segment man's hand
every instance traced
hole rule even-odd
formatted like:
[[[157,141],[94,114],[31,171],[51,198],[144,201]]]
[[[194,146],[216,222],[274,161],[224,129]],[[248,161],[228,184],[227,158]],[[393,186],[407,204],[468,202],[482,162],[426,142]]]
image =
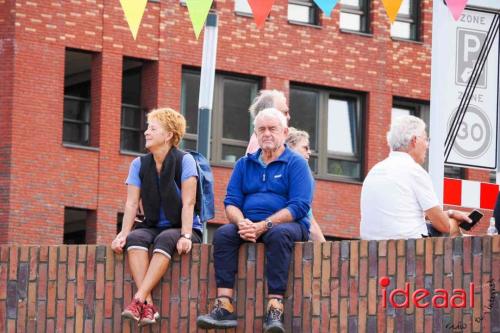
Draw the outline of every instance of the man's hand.
[[[191,240],[184,237],[180,237],[177,243],[177,250],[179,254],[180,255],[189,253],[192,247],[192,242]]]
[[[470,223],[473,221],[467,216],[469,215],[465,213],[460,211],[454,210],[448,210],[447,213],[449,217],[457,221],[458,222],[462,222],[464,221]]]
[[[462,231],[459,227],[460,223],[464,221],[470,223],[473,221],[468,217],[468,215],[460,211],[453,210],[449,210],[448,209],[447,214],[450,220],[450,235],[451,237],[458,236],[462,235]]]
[[[119,233],[118,233],[114,240],[112,241],[111,246],[112,250],[116,253],[119,254],[123,253],[123,247],[125,246],[127,235],[128,237],[128,233],[124,233],[123,231]]]
[[[240,237],[246,241],[253,242],[255,243],[256,241],[267,229],[264,221],[260,222],[253,223],[247,219],[244,220],[238,223],[239,233]],[[247,222],[249,221],[250,223]]]

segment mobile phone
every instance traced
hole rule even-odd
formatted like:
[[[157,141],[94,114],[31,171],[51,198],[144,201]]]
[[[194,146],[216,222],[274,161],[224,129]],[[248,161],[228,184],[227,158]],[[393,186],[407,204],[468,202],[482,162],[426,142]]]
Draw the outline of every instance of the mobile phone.
[[[463,229],[468,231],[469,230],[477,224],[484,215],[483,213],[482,213],[478,210],[474,210],[467,216],[473,221],[470,223],[465,221],[461,222],[459,226]]]

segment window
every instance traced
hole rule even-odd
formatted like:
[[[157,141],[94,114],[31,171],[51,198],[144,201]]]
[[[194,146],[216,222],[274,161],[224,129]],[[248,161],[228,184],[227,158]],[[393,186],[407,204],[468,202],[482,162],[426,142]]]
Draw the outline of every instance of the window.
[[[240,13],[252,15],[252,11],[250,6],[248,2],[248,0],[235,0],[235,4],[234,11],[238,13]]]
[[[361,180],[362,176],[362,114],[364,98],[362,94],[326,89],[320,89],[298,86],[292,86],[290,90],[290,102],[291,118],[290,125],[299,129],[307,131],[310,136],[310,144],[312,152],[309,162],[313,172],[324,177]]]
[[[212,112],[211,145],[211,161],[231,165],[240,157],[244,155],[251,134],[253,130],[251,117],[247,109],[258,92],[260,80],[250,77],[217,73],[215,78],[214,103]],[[186,118],[187,124],[186,134],[182,144],[183,148],[196,149],[198,118],[198,107],[199,85],[200,76],[199,71],[191,70],[184,70],[182,82],[182,93],[181,110]]]
[[[369,12],[369,0],[341,0],[340,23],[340,29],[350,31],[369,32],[369,18],[368,20]]]
[[[96,216],[95,211],[77,208],[65,207],[64,212],[64,244],[96,244]]]
[[[143,152],[145,144],[144,137],[144,132],[146,128],[146,121],[145,110],[142,106],[141,99],[143,62],[136,60],[125,58],[123,62],[122,89],[121,131],[120,150],[125,151],[139,153]]]
[[[92,53],[70,50],[66,50],[65,57],[64,92],[63,136],[63,142],[66,143],[84,146],[91,146],[90,130],[91,119],[91,73]]]
[[[392,119],[396,118],[403,115],[412,115],[421,118],[426,124],[426,128],[429,134],[429,138],[432,138],[429,128],[429,107],[428,103],[425,103],[395,98],[393,101],[392,115]],[[450,178],[457,178],[464,179],[464,173],[465,169],[459,167],[449,166],[445,165],[444,170],[444,176]],[[423,167],[428,171],[428,157]]]
[[[318,25],[318,7],[314,4],[312,0],[288,0],[288,20],[291,22],[302,23],[314,25]]]
[[[397,38],[413,40],[418,40],[418,25],[419,0],[403,0],[396,19],[391,26],[391,36]]]

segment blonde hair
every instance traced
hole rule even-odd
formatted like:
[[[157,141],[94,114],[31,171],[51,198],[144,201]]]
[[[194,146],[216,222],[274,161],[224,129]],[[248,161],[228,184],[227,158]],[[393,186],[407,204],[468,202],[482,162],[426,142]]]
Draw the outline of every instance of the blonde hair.
[[[295,147],[301,140],[305,139],[309,141],[309,135],[306,131],[300,130],[297,129],[293,127],[289,127],[289,131],[285,143],[292,147]]]
[[[183,115],[176,111],[170,108],[160,108],[153,110],[147,114],[147,121],[155,120],[159,122],[163,128],[165,130],[173,134],[171,141],[173,146],[178,147],[179,142],[183,137],[185,133],[186,129],[186,121]]]

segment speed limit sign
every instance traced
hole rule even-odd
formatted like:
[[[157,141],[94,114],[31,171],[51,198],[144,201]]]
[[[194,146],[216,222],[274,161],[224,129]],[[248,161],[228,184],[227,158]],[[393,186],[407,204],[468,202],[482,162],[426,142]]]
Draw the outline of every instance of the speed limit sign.
[[[481,157],[486,154],[493,141],[493,134],[494,130],[491,122],[486,112],[475,106],[469,105],[464,118],[459,128],[453,147],[454,152],[463,158],[473,160]],[[456,114],[457,110],[450,116],[448,123],[448,130],[450,129],[453,117]]]

